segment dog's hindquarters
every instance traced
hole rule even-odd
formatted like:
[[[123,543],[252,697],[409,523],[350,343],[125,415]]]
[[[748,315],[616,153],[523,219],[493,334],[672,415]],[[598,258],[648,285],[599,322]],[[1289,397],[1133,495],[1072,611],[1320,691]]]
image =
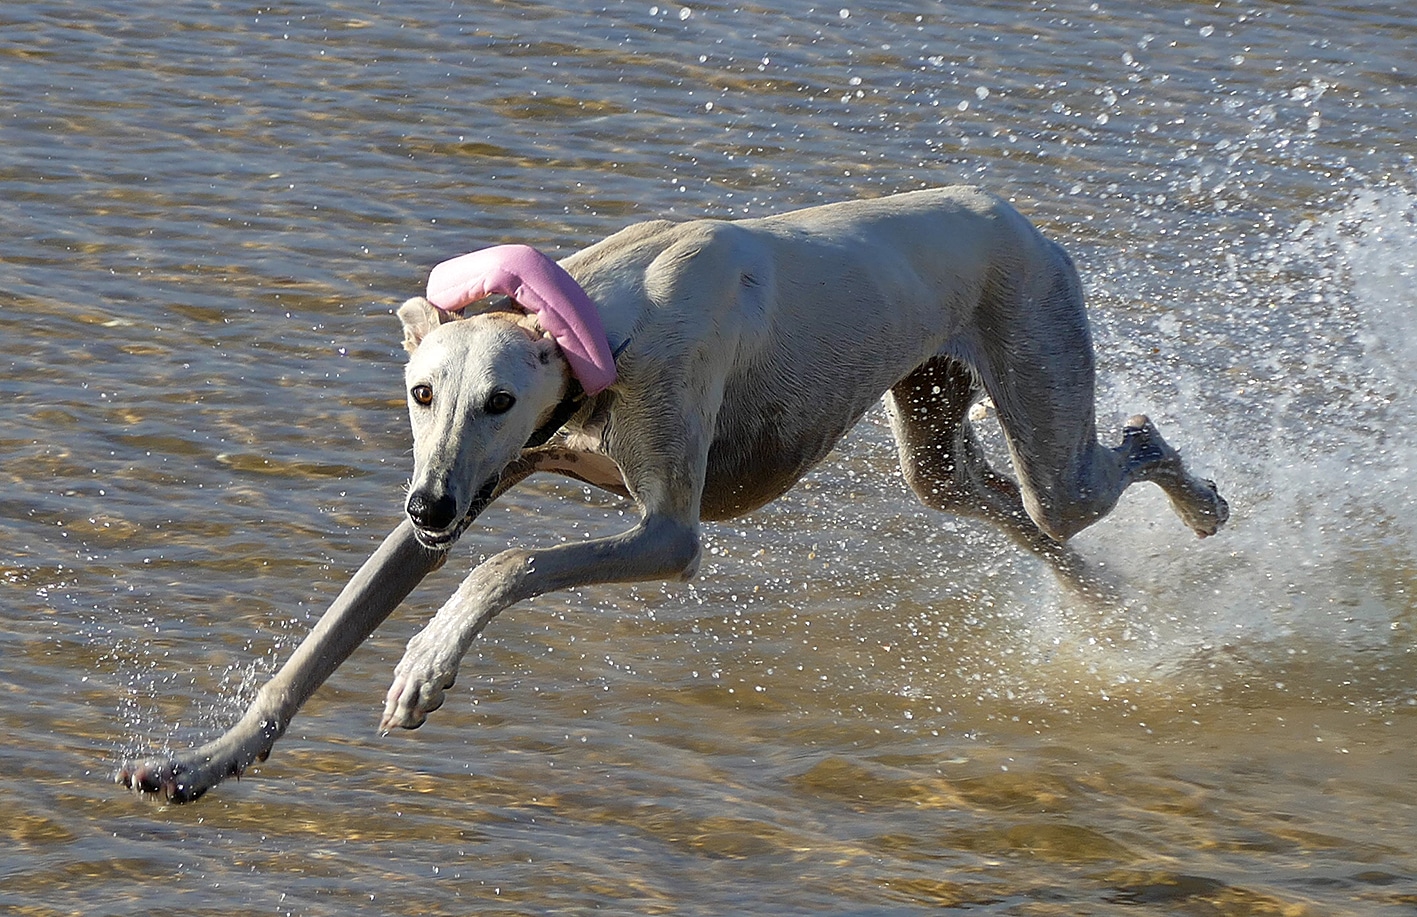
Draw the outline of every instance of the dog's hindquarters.
[[[1024,237],[1014,249],[998,253],[971,334],[958,344],[970,355],[996,408],[1018,479],[1022,503],[1039,530],[1062,542],[1110,511],[1126,484],[1121,465],[1097,441],[1095,414],[1095,367],[1093,346],[1080,283],[1070,256],[1017,215]]]
[[[1069,255],[1002,202],[994,214],[1004,229],[991,253],[989,275],[967,328],[940,355],[922,365],[891,389],[896,431],[907,480],[928,505],[986,516],[1026,542],[1035,543],[1031,529],[1061,543],[1108,513],[1129,484],[1147,479],[1163,487],[1181,519],[1201,536],[1212,534],[1229,514],[1213,484],[1190,476],[1178,455],[1143,416],[1130,420],[1121,446],[1110,449],[1097,442],[1094,355],[1080,281]],[[990,469],[966,416],[983,389],[994,400],[1018,484]]]

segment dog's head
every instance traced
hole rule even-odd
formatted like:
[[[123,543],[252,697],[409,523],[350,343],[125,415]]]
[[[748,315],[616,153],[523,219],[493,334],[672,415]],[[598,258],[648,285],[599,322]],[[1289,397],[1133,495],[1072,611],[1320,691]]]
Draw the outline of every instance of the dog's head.
[[[397,310],[410,356],[405,372],[407,396],[414,442],[414,472],[405,508],[419,541],[429,548],[447,549],[492,498],[502,473],[559,403],[568,387],[568,367],[554,340],[539,329],[533,317],[514,312],[480,313],[463,319],[438,310],[425,299],[415,297]]]

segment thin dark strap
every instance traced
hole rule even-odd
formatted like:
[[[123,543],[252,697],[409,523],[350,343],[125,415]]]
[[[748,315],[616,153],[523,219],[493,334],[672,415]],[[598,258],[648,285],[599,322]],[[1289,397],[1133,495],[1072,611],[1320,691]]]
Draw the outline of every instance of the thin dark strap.
[[[586,399],[584,391],[577,380],[571,379],[569,383],[566,396],[556,406],[547,422],[533,433],[523,448],[530,449],[543,445],[567,423],[583,405]]]
[[[524,449],[530,449],[543,445],[569,421],[585,403],[586,397],[584,390],[578,380],[571,378],[568,384],[566,395],[556,407],[547,422],[535,431],[525,444]],[[617,360],[631,342],[628,338],[613,350],[613,358]]]

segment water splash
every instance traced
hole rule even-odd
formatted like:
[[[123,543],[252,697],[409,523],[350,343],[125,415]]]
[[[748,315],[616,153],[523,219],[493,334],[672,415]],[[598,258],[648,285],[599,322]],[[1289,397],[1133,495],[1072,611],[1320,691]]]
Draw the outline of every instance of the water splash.
[[[1105,380],[1102,403],[1133,406],[1174,422],[1188,461],[1216,477],[1235,508],[1230,527],[1203,545],[1182,545],[1159,494],[1140,488],[1128,493],[1113,518],[1083,534],[1076,543],[1138,597],[1098,617],[1060,599],[1038,635],[1085,644],[1097,632],[1128,631],[1127,653],[1094,655],[1116,675],[1180,678],[1217,667],[1261,673],[1280,686],[1387,701],[1410,697],[1413,600],[1417,577],[1410,450],[1414,421],[1407,407],[1417,383],[1417,345],[1410,335],[1412,275],[1417,268],[1417,196],[1400,188],[1364,189],[1332,212],[1318,215],[1257,254],[1237,276],[1221,261],[1215,277],[1197,277],[1196,298],[1212,305],[1161,315],[1146,340],[1186,337],[1199,344],[1198,363],[1159,388],[1142,346],[1118,338],[1133,331],[1100,323],[1099,348],[1136,355]],[[1211,297],[1224,287],[1243,289],[1247,297],[1217,310]],[[1216,319],[1209,329],[1181,328],[1202,313]],[[1373,664],[1353,665],[1357,653]]]

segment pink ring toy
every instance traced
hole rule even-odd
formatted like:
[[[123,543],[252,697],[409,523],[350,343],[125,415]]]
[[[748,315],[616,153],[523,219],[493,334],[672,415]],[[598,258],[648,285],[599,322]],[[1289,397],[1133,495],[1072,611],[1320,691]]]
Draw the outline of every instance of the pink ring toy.
[[[597,307],[577,281],[556,262],[531,246],[511,244],[487,248],[444,261],[433,268],[428,279],[426,299],[442,311],[459,311],[475,301],[497,294],[509,296],[524,309],[536,315],[539,323],[557,341],[574,375],[589,396],[611,386],[616,378],[615,364]]]

